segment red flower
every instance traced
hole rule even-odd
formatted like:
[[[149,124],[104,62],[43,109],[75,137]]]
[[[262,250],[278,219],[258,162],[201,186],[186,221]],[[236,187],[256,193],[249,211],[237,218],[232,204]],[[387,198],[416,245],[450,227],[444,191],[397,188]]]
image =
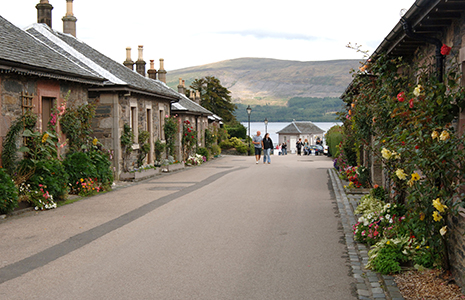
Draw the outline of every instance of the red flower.
[[[399,102],[403,102],[405,100],[404,95],[405,97],[405,93],[404,92],[400,92],[397,96],[397,98]]]
[[[450,47],[445,44],[443,44],[443,46],[441,48],[441,54],[444,55],[449,55],[451,50],[451,47]]]
[[[414,99],[413,98],[409,100],[409,107],[412,108],[413,108],[414,104],[413,106],[414,102]]]
[[[404,141],[400,142],[403,144],[401,145],[405,145],[405,142]]]
[[[417,145],[416,144],[415,149],[419,149],[419,146]]]
[[[192,136],[192,139],[194,139],[194,136]]]
[[[185,133],[185,136],[187,136],[187,133]]]

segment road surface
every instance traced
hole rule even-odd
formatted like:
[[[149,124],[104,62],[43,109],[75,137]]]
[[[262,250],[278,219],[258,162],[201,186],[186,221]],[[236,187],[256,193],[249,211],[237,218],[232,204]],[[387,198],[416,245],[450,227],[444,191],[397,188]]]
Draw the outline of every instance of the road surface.
[[[104,194],[92,197],[49,211],[29,213],[0,222],[0,299],[313,299],[354,300],[354,280],[350,273],[346,250],[327,171],[332,165],[331,159],[321,156],[289,156],[272,156],[272,164],[256,164],[253,157],[226,156],[193,168],[144,181]]]

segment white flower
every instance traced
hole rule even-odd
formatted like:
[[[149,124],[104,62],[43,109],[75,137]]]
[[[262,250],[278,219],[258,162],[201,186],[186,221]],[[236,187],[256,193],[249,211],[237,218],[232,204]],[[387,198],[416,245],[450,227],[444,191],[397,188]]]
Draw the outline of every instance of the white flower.
[[[392,217],[388,214],[386,214],[385,217],[386,219],[390,219]]]

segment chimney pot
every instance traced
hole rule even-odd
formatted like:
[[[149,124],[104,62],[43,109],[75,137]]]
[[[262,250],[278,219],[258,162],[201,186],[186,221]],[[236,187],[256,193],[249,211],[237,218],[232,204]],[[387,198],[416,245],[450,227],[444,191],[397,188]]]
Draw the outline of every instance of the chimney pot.
[[[164,59],[162,58],[160,58],[160,67],[158,72],[159,80],[165,83],[166,85],[166,75],[167,71],[164,68]]]
[[[134,63],[131,58],[131,49],[132,48],[128,47],[126,49],[126,59],[123,63],[123,65],[132,70],[134,69]]]
[[[156,78],[157,76],[157,71],[155,69],[154,64],[154,60],[150,60],[150,69],[146,72],[148,73],[148,77],[155,80],[158,78]]]
[[[37,13],[37,23],[43,23],[47,25],[51,28],[52,28],[52,13],[53,7],[49,2],[48,0],[40,0],[40,3],[36,5]]]
[[[69,34],[74,35],[72,36],[76,37],[76,23],[77,19],[76,18],[73,14],[73,0],[66,0],[67,4],[67,10],[66,15],[62,18],[63,24],[63,32]]]
[[[139,45],[138,50],[138,59],[136,62],[136,72],[145,77],[146,73],[146,67],[145,69],[146,63],[143,59],[143,46],[141,45]]]

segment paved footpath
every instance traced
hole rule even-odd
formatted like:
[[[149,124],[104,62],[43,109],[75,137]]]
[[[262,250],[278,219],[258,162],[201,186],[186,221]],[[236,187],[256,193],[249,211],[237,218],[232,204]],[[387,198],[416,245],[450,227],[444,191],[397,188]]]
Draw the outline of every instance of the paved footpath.
[[[374,275],[363,271],[363,249],[354,244],[348,228],[354,217],[350,215],[350,201],[330,169],[332,164],[329,158],[318,156],[303,157],[289,155],[272,158],[272,164],[256,164],[253,157],[226,156],[201,166],[135,183],[108,193],[88,198],[50,211],[26,213],[0,222],[0,299],[317,299],[377,299],[381,294],[374,283]],[[390,300],[389,293],[382,295]]]

